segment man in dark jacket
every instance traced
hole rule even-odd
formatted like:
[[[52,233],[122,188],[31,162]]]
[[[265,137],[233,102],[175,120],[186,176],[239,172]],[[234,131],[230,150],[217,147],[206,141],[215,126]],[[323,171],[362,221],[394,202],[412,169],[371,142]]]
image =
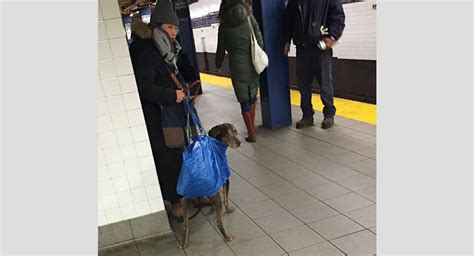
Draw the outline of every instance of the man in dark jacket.
[[[321,125],[323,129],[331,128],[334,124],[334,117],[336,110],[333,100],[332,61],[332,47],[342,34],[345,24],[345,15],[342,6],[341,0],[289,0],[285,12],[286,24],[284,53],[288,55],[291,39],[296,46],[297,70],[297,81],[301,97],[301,107],[303,114],[302,120],[298,121],[296,125],[298,129],[315,124],[313,118],[314,112],[311,101],[312,97],[312,90],[311,85],[315,76],[320,86],[321,99],[324,105],[323,111],[324,119]]]

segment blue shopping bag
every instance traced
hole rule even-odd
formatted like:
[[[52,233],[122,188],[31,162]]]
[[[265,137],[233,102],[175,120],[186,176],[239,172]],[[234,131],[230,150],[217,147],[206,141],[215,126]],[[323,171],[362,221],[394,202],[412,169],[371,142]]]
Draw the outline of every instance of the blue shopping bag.
[[[230,171],[226,156],[227,145],[207,135],[204,130],[190,102],[185,99],[185,104],[188,117],[186,130],[186,134],[188,139],[188,145],[183,152],[183,162],[178,179],[177,186],[177,193],[188,199],[192,199],[197,197],[210,196],[214,195],[220,189],[230,176]],[[198,133],[198,135],[194,137],[191,136],[191,131],[190,118]]]

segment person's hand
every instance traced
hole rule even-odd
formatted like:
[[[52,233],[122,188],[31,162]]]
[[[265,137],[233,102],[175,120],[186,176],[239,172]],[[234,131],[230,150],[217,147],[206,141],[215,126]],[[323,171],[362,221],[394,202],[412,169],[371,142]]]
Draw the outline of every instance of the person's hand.
[[[332,48],[335,42],[331,37],[327,37],[323,39],[325,44],[326,44],[326,48],[328,49]]]
[[[290,43],[285,43],[284,48],[284,52],[285,56],[288,56],[288,54],[290,50]]]
[[[178,103],[182,102],[184,98],[187,95],[182,91],[184,90],[176,90],[176,102]]]

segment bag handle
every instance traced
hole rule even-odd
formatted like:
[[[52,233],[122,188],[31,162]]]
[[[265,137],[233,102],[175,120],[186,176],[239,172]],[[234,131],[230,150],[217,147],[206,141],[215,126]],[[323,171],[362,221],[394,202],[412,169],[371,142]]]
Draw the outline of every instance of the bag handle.
[[[199,117],[197,115],[194,111],[191,103],[189,99],[186,98],[183,102],[187,111],[187,120],[186,133],[188,144],[190,144],[193,142],[192,138],[192,134],[190,120],[191,118],[192,120],[195,128],[198,133],[198,135],[205,135],[205,132],[201,122],[200,121]]]
[[[251,23],[250,15],[248,15],[247,18],[249,26],[250,32],[250,37],[253,44],[255,44],[255,37],[256,39],[252,24]]]

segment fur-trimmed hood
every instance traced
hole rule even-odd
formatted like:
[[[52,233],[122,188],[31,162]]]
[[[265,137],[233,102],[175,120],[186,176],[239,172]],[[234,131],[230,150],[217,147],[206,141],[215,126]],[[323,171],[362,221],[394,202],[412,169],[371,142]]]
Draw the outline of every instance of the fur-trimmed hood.
[[[137,36],[143,39],[148,39],[152,38],[152,29],[145,23],[140,19],[134,19],[131,24],[131,32]]]

